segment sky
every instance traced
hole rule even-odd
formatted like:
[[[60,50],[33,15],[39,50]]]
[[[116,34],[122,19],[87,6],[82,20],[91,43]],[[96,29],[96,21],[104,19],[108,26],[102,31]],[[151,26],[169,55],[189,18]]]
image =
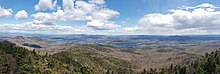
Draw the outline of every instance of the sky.
[[[219,0],[0,0],[0,32],[15,33],[20,33],[43,34],[82,34],[105,35],[199,35],[216,34],[220,34],[220,4]]]

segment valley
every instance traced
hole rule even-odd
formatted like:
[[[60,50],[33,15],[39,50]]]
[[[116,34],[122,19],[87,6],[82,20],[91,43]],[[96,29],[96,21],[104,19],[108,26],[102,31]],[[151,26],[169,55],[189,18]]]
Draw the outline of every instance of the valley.
[[[219,0],[0,0],[0,74],[220,74],[220,4]]]
[[[26,48],[30,51],[34,51],[38,54],[43,56],[47,55],[59,57],[60,60],[66,61],[67,57],[66,54],[71,55],[76,57],[68,57],[76,60],[80,60],[80,63],[89,64],[90,67],[97,67],[96,71],[103,73],[107,71],[112,71],[118,73],[122,72],[123,73],[139,73],[144,70],[149,70],[153,68],[156,69],[168,68],[171,64],[174,65],[178,65],[187,64],[191,62],[197,58],[202,56],[206,53],[210,53],[211,52],[220,50],[219,41],[211,36],[210,39],[202,40],[201,39],[195,40],[190,40],[186,39],[183,42],[181,36],[176,37],[170,40],[160,40],[160,38],[166,38],[163,36],[157,39],[141,38],[144,36],[138,37],[139,36],[131,37],[127,38],[127,36],[119,36],[120,42],[119,44],[131,42],[129,43],[136,46],[132,46],[126,45],[125,47],[121,46],[118,46],[117,39],[106,38],[110,41],[104,42],[100,40],[106,40],[105,36],[95,36],[91,35],[90,38],[85,37],[84,40],[86,43],[78,43],[76,40],[78,39],[73,40],[66,38],[70,41],[65,42],[66,40],[57,41],[57,39],[51,38],[47,36],[46,37],[26,36],[19,36],[2,38],[1,43],[5,44],[9,44]],[[134,45],[140,41],[145,42],[151,42],[151,45]],[[74,35],[70,38],[76,38],[79,36]],[[87,43],[86,41],[91,41],[89,40],[93,41]],[[84,36],[80,36],[79,40],[80,39]]]

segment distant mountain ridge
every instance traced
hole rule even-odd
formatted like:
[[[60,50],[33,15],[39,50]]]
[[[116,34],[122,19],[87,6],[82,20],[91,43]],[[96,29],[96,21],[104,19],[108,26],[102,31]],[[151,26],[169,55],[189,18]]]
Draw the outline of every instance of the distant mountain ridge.
[[[56,44],[56,42],[49,41],[38,38],[25,37],[21,36],[15,36],[17,37],[2,39],[4,40],[0,41],[1,43],[13,45],[19,46],[31,49],[43,48],[51,46]]]
[[[205,44],[206,42],[219,41],[220,41],[220,35],[204,35],[186,36],[177,36],[179,35],[173,36],[169,36],[145,35],[122,35],[114,36],[96,35],[68,35],[58,36],[54,35],[56,36],[50,36],[43,38],[45,39],[53,41],[68,43],[81,44],[94,44],[107,45],[119,47],[123,47],[130,48],[144,46],[169,46],[171,42],[171,46],[174,46],[178,44],[191,44],[193,45],[202,44],[200,43]]]
[[[13,34],[7,33],[7,35],[11,38],[16,37],[16,35],[19,35],[25,37],[36,38],[54,42],[56,42],[64,44],[95,44],[113,46],[118,47],[133,48],[137,47],[156,46],[172,46],[181,45],[181,46],[185,44],[189,45],[207,44],[207,42],[212,42],[219,43],[220,45],[220,35],[172,35],[168,36],[160,35],[95,35],[77,34],[64,34],[60,35],[42,34],[23,34],[11,33]],[[0,33],[0,38],[1,36],[1,35],[5,37],[5,35]],[[35,46],[36,45],[30,44],[27,45]]]
[[[30,57],[34,57],[34,59],[41,63],[27,66],[33,67],[42,64],[42,67],[38,66],[41,69],[51,67],[50,63],[46,62],[44,57],[48,56],[46,59],[53,59],[57,60],[62,63],[58,64],[55,63],[56,67],[48,68],[51,70],[56,72],[63,69],[64,71],[69,73],[73,70],[80,73],[82,69],[82,72],[102,73],[110,71],[122,74],[127,74],[141,71],[144,69],[169,67],[171,63],[172,64],[177,65],[181,64],[185,64],[195,59],[195,58],[210,52],[215,51],[220,49],[218,38],[218,36],[201,36],[197,37],[202,41],[196,39],[197,36],[153,36],[141,35],[119,36],[87,35],[50,35],[38,36],[36,35],[32,37],[18,36],[14,37],[2,38],[0,42],[5,44],[9,44],[14,47],[15,46],[24,47],[20,52],[26,52],[37,51],[34,53],[32,52]],[[8,59],[6,58],[11,58],[11,54],[2,60]],[[39,57],[43,57],[39,60],[35,59],[35,57]],[[4,56],[11,53],[7,52],[7,53],[0,56]],[[30,51],[21,51],[26,48]],[[204,38],[208,38],[210,39],[201,40]],[[73,66],[78,68],[74,70]],[[54,60],[50,60],[52,64]],[[4,53],[7,48],[4,48]],[[16,50],[12,52],[17,52]],[[34,54],[34,56],[31,55]]]

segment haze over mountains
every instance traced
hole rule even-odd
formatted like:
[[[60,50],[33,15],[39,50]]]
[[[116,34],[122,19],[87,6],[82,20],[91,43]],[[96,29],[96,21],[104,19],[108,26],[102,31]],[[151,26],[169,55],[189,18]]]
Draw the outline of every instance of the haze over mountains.
[[[15,37],[16,40],[16,36],[21,36],[33,38],[36,40],[34,41],[41,41],[35,39],[44,39],[51,42],[67,43],[80,44],[92,44],[107,45],[112,46],[129,48],[136,47],[155,46],[176,46],[181,45],[179,46],[189,45],[208,44],[218,44],[220,39],[220,35],[175,35],[171,36],[157,35],[95,35],[77,34],[56,35],[44,34],[19,34],[7,33],[7,36],[3,36],[6,35],[3,33],[1,37],[10,38]]]
[[[105,72],[109,70],[113,72],[120,73],[120,72],[125,73],[135,73],[142,72],[144,69],[149,70],[152,68],[159,69],[164,68],[168,68],[171,64],[174,65],[186,64],[207,53],[214,51],[220,50],[220,35],[193,35],[195,36],[190,35],[178,36],[177,35],[173,36],[146,35],[117,35],[113,36],[99,35],[85,35],[81,34],[65,35],[54,35],[38,34],[40,35],[34,34],[35,35],[29,34],[19,34],[19,36],[16,34],[8,34],[7,36],[1,35],[1,43],[5,44],[9,44],[26,48],[30,51],[35,50],[37,54],[42,55],[55,55],[58,57],[62,57],[55,54],[59,54],[68,53],[69,55],[74,54],[78,57],[86,58],[84,60],[90,60],[91,66],[97,66],[97,71]],[[94,64],[98,62],[102,62],[102,65]],[[99,58],[99,61],[93,59],[98,58]],[[121,64],[119,67],[115,65]]]
[[[220,74],[220,4],[219,0],[0,0],[0,74]]]

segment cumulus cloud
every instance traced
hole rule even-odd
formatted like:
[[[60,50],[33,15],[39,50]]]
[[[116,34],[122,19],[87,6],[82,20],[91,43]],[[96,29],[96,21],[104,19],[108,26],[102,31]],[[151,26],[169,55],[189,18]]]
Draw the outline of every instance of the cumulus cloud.
[[[24,10],[19,11],[15,16],[15,19],[18,20],[22,20],[28,18],[28,13]]]
[[[88,2],[93,3],[100,5],[105,4],[105,1],[103,0],[91,0]]]
[[[57,22],[58,18],[57,16],[59,15],[56,16],[53,16],[53,14],[47,13],[39,12],[37,13],[32,15],[33,19],[34,17],[33,23],[40,25],[53,25],[56,20]],[[56,18],[55,19],[55,17],[56,17]]]
[[[164,14],[158,13],[147,14],[139,20],[139,26],[138,24],[139,30],[145,31],[145,34],[205,34],[216,33],[220,33],[219,30],[220,32],[220,11],[217,11],[214,9],[218,8],[213,5],[208,3],[205,3],[200,5],[192,7],[193,6],[185,6],[185,9],[171,9],[168,14]],[[133,30],[131,29],[126,29],[129,30]]]
[[[7,9],[0,7],[0,18],[7,18],[12,16],[13,15],[12,12],[13,12],[12,9]]]
[[[175,9],[171,9],[166,12],[169,12],[165,14],[159,13],[152,13],[144,15],[143,17],[139,19],[138,23],[134,26],[128,27],[122,27],[116,23],[112,21],[110,21],[110,19],[119,15],[120,15],[120,13],[114,10],[108,8],[104,6],[104,0],[89,0],[88,2],[84,1],[74,0],[63,0],[63,7],[57,7],[57,11],[49,13],[43,12],[38,12],[34,14],[30,15],[35,19],[31,22],[20,24],[6,24],[0,25],[1,31],[6,31],[10,30],[10,32],[21,32],[44,33],[49,33],[72,34],[76,34],[80,33],[85,34],[162,34],[166,35],[183,34],[219,34],[220,32],[220,11],[218,11],[216,6],[208,3],[204,3],[196,6],[185,6]],[[70,26],[56,25],[56,22],[61,21],[74,21],[77,20],[88,22],[85,25],[81,26]],[[8,16],[8,17],[12,16],[12,11],[13,10],[9,9],[0,8],[0,17],[6,17],[6,12]]]
[[[183,9],[190,10],[190,9],[201,8],[214,9],[219,7],[217,7],[211,4],[207,3],[204,3],[199,5],[192,7],[194,6],[183,6],[179,8]]]
[[[113,22],[108,21],[104,20],[93,20],[89,22],[87,22],[87,26],[92,28],[96,30],[110,30],[115,29],[120,27],[120,25],[118,25]]]
[[[13,32],[22,33],[20,32],[25,33],[32,33],[47,34],[53,34],[51,33],[55,34],[53,33],[60,34],[71,34],[75,33],[73,34],[83,33],[87,33],[86,30],[87,32],[86,28],[80,27],[67,26],[57,25],[41,25],[35,24],[32,22],[26,22],[28,23],[18,24],[1,24],[0,27],[1,28],[0,32]]]
[[[0,32],[5,32],[20,33],[31,33],[46,34],[115,34],[119,33],[116,31],[119,29],[109,30],[105,30],[99,31],[101,30],[94,29],[90,27],[84,26],[72,26],[56,25],[39,25],[32,22],[26,22],[28,23],[16,24],[1,24],[0,26],[0,30],[1,28]]]
[[[109,9],[105,8],[107,9],[102,9],[94,11],[92,14],[93,19],[109,19],[120,14],[119,12]]]
[[[37,19],[38,21],[42,20],[43,21],[46,19],[48,19],[56,21],[72,21],[76,20],[85,21],[92,20],[94,18],[100,18],[101,16],[92,16],[93,12],[94,14],[95,15],[97,13],[102,13],[104,18],[102,19],[108,18],[112,18],[114,15],[119,14],[118,12],[107,8],[103,7],[102,6],[95,3],[92,1],[96,1],[95,0],[91,0],[92,2],[89,1],[89,2],[82,1],[78,0],[77,1],[73,0],[63,0],[63,9],[62,11],[61,7],[58,7],[56,12],[48,13],[43,14],[49,16],[44,18],[45,19]],[[36,16],[40,13],[41,15],[43,12],[39,12],[35,14],[33,14],[34,18],[39,18]],[[58,18],[54,18],[54,16],[61,16]],[[41,18],[41,16],[38,17]]]
[[[125,34],[125,32],[116,26],[111,25],[109,24],[110,25],[108,26],[116,29],[111,29],[105,30],[107,28],[109,27],[107,27],[103,29],[102,27],[99,29],[94,29],[91,25],[90,27],[88,26],[73,26],[57,25],[39,25],[32,22],[26,22],[28,23],[14,24],[0,24],[0,30],[1,28],[0,32],[4,32],[21,33],[30,33],[47,34],[92,34],[99,35],[97,34],[106,35],[112,35],[121,34]],[[93,23],[93,26],[97,26],[99,25],[94,25]]]
[[[89,0],[88,2],[79,0],[63,0],[63,9],[60,8],[62,7],[57,7],[57,11],[55,12],[50,13],[40,12],[33,14],[32,17],[34,18],[33,23],[38,24],[48,25],[52,25],[56,22],[61,21],[73,21],[77,20],[82,21],[89,21],[87,22],[91,28],[91,26],[95,27],[93,28],[94,30],[96,26],[95,26],[91,23],[97,23],[97,20],[102,21],[104,21],[104,25],[102,22],[102,25],[97,27],[96,29],[101,29],[102,26],[102,29],[106,29],[107,31],[107,27],[108,25],[108,29],[114,26],[116,26],[115,23],[114,23],[108,20],[116,16],[120,15],[120,13],[111,9],[104,7],[105,1],[103,0]]]
[[[53,3],[53,0],[39,0],[38,4],[36,6],[35,4],[35,9],[36,11],[45,10],[49,10],[47,9],[52,10],[56,7],[57,1],[58,0],[55,0]]]
[[[74,1],[76,0],[63,0],[63,6],[64,10],[73,10],[74,8]]]
[[[139,27],[137,26],[133,26],[135,27],[128,27],[122,28],[122,30],[129,31],[135,31],[139,29]]]

